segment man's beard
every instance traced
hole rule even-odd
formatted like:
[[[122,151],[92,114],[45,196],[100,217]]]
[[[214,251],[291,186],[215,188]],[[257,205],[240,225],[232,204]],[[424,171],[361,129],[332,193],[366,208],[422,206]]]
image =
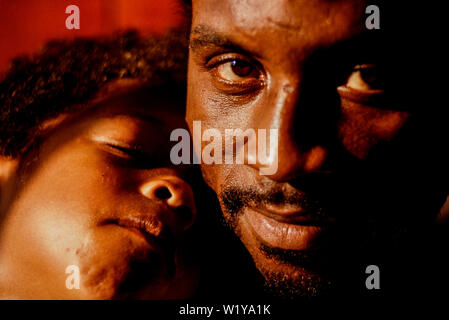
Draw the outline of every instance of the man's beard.
[[[294,299],[300,297],[320,296],[330,294],[334,290],[336,285],[335,278],[326,270],[322,267],[328,265],[327,259],[326,254],[321,253],[317,257],[317,253],[309,252],[284,250],[271,248],[262,244],[260,248],[263,254],[268,258],[281,262],[283,264],[295,269],[295,276],[291,276],[287,274],[279,272],[274,272],[264,267],[263,264],[258,264],[258,268],[266,280],[265,285],[266,292],[271,295],[287,299]]]
[[[307,188],[307,183],[298,184],[300,190],[292,188],[284,188],[285,184],[279,184],[264,180],[259,185],[246,188],[234,185],[224,187],[219,198],[226,224],[243,240],[239,224],[240,218],[245,209],[270,204],[284,206],[300,207],[307,213],[317,217],[331,217],[336,219],[336,226],[319,249],[303,251],[289,250],[269,247],[260,243],[255,248],[259,256],[290,268],[290,272],[275,272],[256,259],[253,251],[247,246],[259,270],[267,281],[266,286],[271,293],[287,297],[334,294],[344,291],[348,293],[365,292],[365,268],[371,264],[402,265],[398,252],[417,247],[426,238],[425,234],[434,212],[438,206],[437,195],[431,190],[424,188],[416,188],[412,183],[401,183],[401,179],[389,179],[395,183],[388,184],[382,183],[384,177],[380,174],[375,178],[355,175],[356,179],[346,176],[331,183],[317,183],[317,188]],[[292,277],[291,269],[297,275]]]
[[[256,266],[266,280],[265,289],[268,294],[288,299],[293,299],[298,297],[323,295],[330,294],[335,289],[336,283],[335,279],[338,267],[334,268],[332,261],[337,261],[335,251],[327,250],[302,251],[273,248],[259,242],[258,250],[265,258],[276,261],[290,269],[294,269],[294,275],[287,273],[274,271],[255,260]],[[285,191],[279,185],[267,191],[263,192],[254,189],[244,190],[234,187],[226,187],[219,196],[225,218],[224,222],[241,237],[238,225],[240,216],[244,208],[253,205],[274,204],[291,205],[302,208],[306,212],[312,213],[316,216],[323,215],[325,210],[320,206],[319,201],[312,200],[301,192]]]

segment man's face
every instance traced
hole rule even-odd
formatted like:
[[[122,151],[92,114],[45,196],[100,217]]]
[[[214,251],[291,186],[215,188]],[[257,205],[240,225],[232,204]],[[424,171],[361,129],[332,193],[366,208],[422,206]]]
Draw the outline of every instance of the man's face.
[[[402,55],[393,49],[386,51],[380,33],[365,28],[367,2],[353,0],[327,1],[194,0],[189,67],[187,121],[192,131],[193,121],[202,121],[202,130],[215,128],[224,133],[224,129],[279,129],[278,157],[270,158],[278,162],[276,174],[264,176],[259,174],[260,164],[202,164],[203,174],[207,182],[217,193],[225,217],[250,252],[257,266],[271,284],[313,295],[320,286],[327,286],[342,261],[370,253],[365,250],[370,243],[389,245],[390,236],[416,217],[408,210],[418,208],[430,200],[417,182],[419,174],[409,170],[422,158],[416,155],[407,159],[413,128],[413,111],[404,98],[407,78],[395,58]]]
[[[17,298],[44,299],[70,299],[147,298],[151,299],[180,298],[190,295],[196,281],[194,269],[189,267],[184,232],[191,226],[195,212],[192,190],[183,177],[188,172],[180,167],[175,168],[170,164],[168,144],[171,128],[182,127],[184,122],[180,108],[183,102],[169,99],[143,89],[119,85],[98,104],[82,114],[49,123],[50,131],[43,135],[37,152],[31,151],[31,159],[24,158],[9,188],[10,199],[2,199],[6,207],[2,213],[0,281],[3,295],[10,294]],[[72,264],[80,268],[80,290],[66,288],[66,280],[72,271],[66,275],[66,268]],[[9,292],[7,287],[15,289]]]

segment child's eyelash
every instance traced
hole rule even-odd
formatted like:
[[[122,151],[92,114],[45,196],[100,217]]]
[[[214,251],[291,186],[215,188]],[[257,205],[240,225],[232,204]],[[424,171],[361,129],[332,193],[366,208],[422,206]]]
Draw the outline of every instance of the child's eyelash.
[[[137,147],[131,146],[126,146],[110,143],[106,143],[105,146],[110,149],[109,153],[113,154],[119,160],[125,161],[128,164],[134,168],[143,169],[148,169],[157,167],[161,160],[154,155],[149,154]]]
[[[148,156],[144,151],[137,147],[133,146],[126,146],[108,143],[106,145],[109,147],[113,148],[122,152],[129,155],[134,158],[149,158],[149,154]]]

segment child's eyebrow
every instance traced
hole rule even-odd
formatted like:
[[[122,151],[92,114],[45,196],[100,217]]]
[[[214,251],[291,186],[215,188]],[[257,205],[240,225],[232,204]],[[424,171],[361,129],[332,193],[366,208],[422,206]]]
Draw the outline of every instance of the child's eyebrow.
[[[135,115],[138,118],[145,121],[152,123],[160,124],[164,124],[164,122],[160,119],[156,117],[153,115],[148,114],[144,113],[139,113]]]
[[[128,112],[119,113],[112,115],[112,117],[117,116],[124,116],[141,120],[148,122],[151,124],[164,125],[164,121],[163,121],[159,118],[153,115],[148,113],[135,111],[136,112],[132,112],[128,113]]]

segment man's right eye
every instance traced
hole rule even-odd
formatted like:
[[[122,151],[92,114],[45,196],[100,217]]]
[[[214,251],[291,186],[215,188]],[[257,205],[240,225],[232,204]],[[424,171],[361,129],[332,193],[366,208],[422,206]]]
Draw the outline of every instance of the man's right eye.
[[[258,89],[263,85],[263,74],[258,66],[248,59],[240,55],[234,54],[225,54],[213,58],[209,61],[208,66],[216,80],[218,84],[223,90],[232,92],[237,94]]]

